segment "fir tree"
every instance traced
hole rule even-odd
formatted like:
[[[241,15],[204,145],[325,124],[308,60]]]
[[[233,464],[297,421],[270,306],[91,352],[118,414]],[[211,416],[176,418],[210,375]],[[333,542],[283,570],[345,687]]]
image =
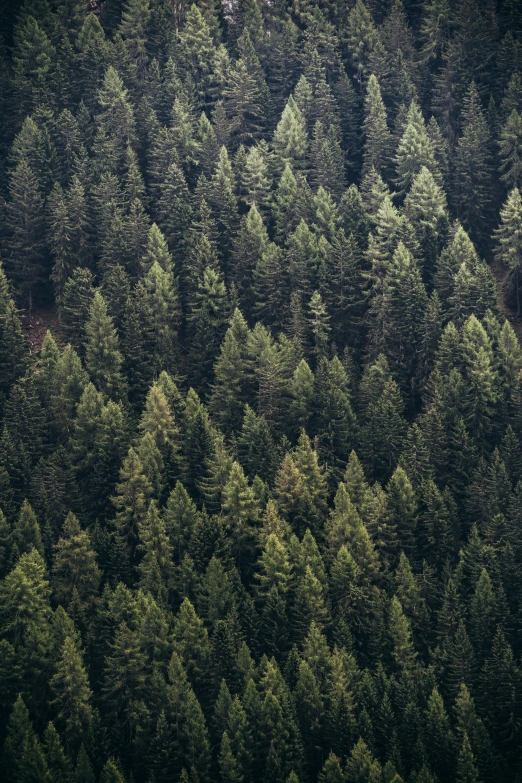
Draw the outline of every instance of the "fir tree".
[[[54,696],[52,704],[54,708],[58,725],[61,726],[66,748],[70,751],[78,748],[81,742],[85,738],[92,716],[92,709],[89,703],[91,696],[87,675],[82,662],[81,657],[72,638],[66,637],[60,655],[56,671],[50,683]]]
[[[7,225],[9,233],[8,247],[10,252],[9,257],[8,270],[15,281],[20,295],[31,313],[33,286],[47,282],[46,256],[44,245],[44,221],[43,200],[37,179],[26,159],[22,159],[11,175],[9,185],[10,199],[7,206]]]
[[[376,77],[372,74],[369,78],[365,97],[364,112],[365,116],[363,125],[365,137],[363,171],[368,172],[373,166],[378,173],[384,173],[388,170],[391,147],[391,135],[388,127],[386,109],[382,100],[380,88]]]
[[[500,214],[501,224],[497,232],[497,256],[508,268],[513,280],[517,310],[517,317],[520,317],[520,305],[519,274],[522,261],[521,248],[519,237],[521,233],[520,224],[522,217],[522,201],[519,190],[515,187],[510,193],[507,201],[503,207]]]
[[[101,294],[96,291],[89,312],[89,318],[85,326],[86,340],[86,366],[91,378],[100,391],[110,397],[121,397],[124,389],[123,382],[121,375],[122,356],[119,350],[118,337],[111,318],[108,314],[106,304]]]
[[[463,131],[456,148],[455,155],[454,182],[452,195],[458,216],[462,221],[480,240],[483,236],[481,221],[487,221],[491,206],[491,165],[488,151],[490,143],[489,132],[476,86],[473,82],[464,100],[463,117]]]
[[[518,112],[514,109],[508,118],[502,129],[499,143],[501,164],[500,168],[501,174],[501,178],[508,188],[514,188],[518,187],[522,170],[521,150],[522,138],[522,120]]]
[[[93,603],[97,594],[100,577],[100,573],[88,533],[81,528],[77,518],[70,512],[65,520],[61,537],[55,546],[52,577],[53,591],[56,598],[60,603],[66,606],[72,599],[78,600],[83,607],[87,607]]]
[[[87,269],[78,267],[65,284],[63,295],[60,305],[60,312],[61,322],[65,332],[73,347],[77,350],[82,348],[85,335],[84,330],[88,319],[91,306],[94,296],[92,273]]]
[[[8,724],[4,752],[4,756],[8,774],[15,780],[39,781],[47,779],[49,773],[44,753],[40,742],[35,732],[27,709],[20,694],[13,707]]]

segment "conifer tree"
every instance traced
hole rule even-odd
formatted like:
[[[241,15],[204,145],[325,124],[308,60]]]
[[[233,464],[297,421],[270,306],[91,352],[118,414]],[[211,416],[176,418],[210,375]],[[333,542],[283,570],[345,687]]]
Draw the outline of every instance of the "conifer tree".
[[[49,771],[41,744],[35,732],[26,706],[20,694],[13,707],[8,724],[4,752],[7,773],[13,780],[34,781],[48,779]]]
[[[162,175],[159,187],[159,198],[157,202],[157,212],[159,222],[173,253],[179,254],[184,247],[184,238],[190,224],[192,215],[192,208],[190,196],[185,176],[180,166],[174,161]]]
[[[237,228],[238,215],[237,211],[236,182],[226,148],[222,146],[213,175],[208,187],[209,203],[212,208],[219,232],[219,247],[223,260],[227,259],[233,236]]]
[[[116,741],[121,742],[124,738],[128,742],[133,740],[136,732],[139,720],[144,718],[145,705],[143,700],[146,682],[146,658],[139,641],[137,634],[130,629],[124,620],[115,630],[113,642],[110,647],[110,652],[105,661],[102,690],[104,704],[110,721],[111,731]]]
[[[163,606],[167,604],[170,588],[172,584],[172,553],[169,539],[167,535],[165,523],[160,514],[154,501],[151,501],[145,516],[138,520],[139,549],[144,556],[138,566],[140,588],[145,592],[150,593],[159,605]]]
[[[54,556],[52,576],[53,593],[58,601],[65,606],[74,599],[79,601],[82,607],[88,608],[94,602],[97,592],[100,579],[100,571],[96,562],[95,552],[93,551],[88,533],[81,528],[78,520],[71,511],[65,520],[61,536],[54,548]]]
[[[31,313],[33,289],[35,285],[47,282],[46,256],[44,244],[44,218],[43,199],[38,181],[27,160],[23,158],[11,174],[9,185],[10,200],[7,205],[7,226],[9,233],[8,246],[9,250],[8,271],[16,283],[19,294]]]
[[[241,184],[243,192],[243,198],[249,206],[255,203],[258,209],[262,212],[266,210],[269,205],[270,199],[271,175],[268,163],[270,153],[269,153],[264,145],[254,145],[248,150],[244,168],[242,172],[241,180]]]
[[[420,108],[416,103],[412,102],[408,111],[406,127],[399,143],[395,157],[396,177],[396,183],[401,193],[405,193],[408,189],[416,174],[424,167],[428,169],[440,185],[440,175],[435,160],[434,150],[426,129],[423,117]]]
[[[497,256],[508,268],[513,279],[518,317],[520,316],[520,306],[519,273],[522,262],[520,238],[521,234],[522,208],[522,201],[519,190],[515,187],[510,193],[507,201],[500,212],[501,225],[497,231]]]
[[[26,345],[25,338],[22,331],[19,313],[10,294],[9,285],[0,261],[0,388],[0,406],[7,395],[12,384],[23,373]]]
[[[93,276],[89,269],[78,267],[64,285],[64,290],[60,305],[60,319],[67,337],[73,347],[77,350],[82,349],[85,336],[85,328],[94,296],[93,281]]]
[[[180,66],[186,80],[193,84],[199,108],[203,109],[208,101],[210,84],[215,48],[211,36],[209,27],[199,8],[194,3],[186,13],[183,28],[179,35],[179,49],[178,58]]]
[[[243,309],[249,304],[249,294],[248,289],[253,273],[268,245],[268,235],[260,214],[254,203],[248,213],[242,219],[234,243],[234,250],[231,260],[230,276],[237,289]]]
[[[202,493],[203,483],[207,476],[207,465],[213,454],[214,445],[216,438],[216,432],[212,424],[207,410],[194,389],[190,389],[187,395],[182,432],[184,436],[182,450],[182,466],[185,485],[193,496],[197,497]]]
[[[135,450],[131,446],[120,471],[120,482],[116,485],[114,496],[111,500],[117,511],[115,523],[117,534],[120,540],[124,555],[132,560],[139,536],[139,526],[145,521],[152,489],[149,482],[143,473],[141,464]]]
[[[92,380],[101,392],[110,397],[121,397],[125,391],[121,374],[121,368],[123,359],[119,350],[118,337],[111,318],[108,314],[106,304],[101,294],[96,291],[89,312],[89,318],[85,326],[86,340],[86,367]]]
[[[274,133],[272,144],[282,169],[286,164],[297,170],[304,168],[308,147],[308,137],[305,119],[293,96],[290,96]]]
[[[517,188],[520,182],[522,170],[521,146],[522,144],[522,119],[514,108],[501,130],[499,145],[501,165],[500,164],[501,178],[508,188]]]
[[[215,381],[210,405],[210,409],[225,432],[235,429],[239,429],[241,425],[245,398],[245,387],[248,377],[247,347],[248,327],[240,311],[236,310],[232,317],[230,326],[225,335],[214,370]]]
[[[472,83],[464,100],[463,117],[463,131],[456,148],[454,167],[454,181],[452,196],[456,211],[464,226],[470,229],[479,240],[483,237],[483,221],[487,221],[491,207],[491,167],[489,153],[490,137],[476,85]]]
[[[80,654],[72,638],[66,636],[60,655],[56,671],[52,678],[50,683],[54,696],[52,704],[55,711],[57,723],[62,729],[66,750],[74,751],[85,737],[92,717],[92,709],[90,703],[91,693],[86,672],[82,662]]]
[[[361,0],[357,0],[355,6],[350,12],[348,20],[348,44],[351,56],[357,69],[357,80],[362,83],[363,78],[367,78],[369,73],[369,60],[371,55],[379,41],[378,33],[375,27],[370,13],[367,6]]]
[[[109,66],[105,74],[102,85],[98,91],[97,100],[99,111],[96,115],[96,134],[93,144],[93,148],[99,173],[123,174],[126,155],[128,147],[135,141],[135,120],[133,110],[128,97],[128,93],[118,72],[113,66]]]
[[[136,73],[136,77],[140,82],[144,78],[147,61],[146,43],[147,29],[150,16],[149,0],[128,0],[123,9],[118,31],[124,42],[127,54],[132,63],[133,70],[135,69]]]
[[[365,137],[363,174],[367,172],[373,167],[379,174],[385,174],[389,166],[391,149],[391,136],[388,126],[386,109],[382,100],[380,87],[376,77],[372,74],[368,81],[364,104],[364,122],[363,126]]]
[[[41,106],[47,106],[52,100],[52,82],[53,60],[56,52],[43,28],[35,16],[28,13],[15,28],[14,35],[13,68],[13,84],[16,101],[13,105],[16,116],[21,119],[32,113],[36,109]]]

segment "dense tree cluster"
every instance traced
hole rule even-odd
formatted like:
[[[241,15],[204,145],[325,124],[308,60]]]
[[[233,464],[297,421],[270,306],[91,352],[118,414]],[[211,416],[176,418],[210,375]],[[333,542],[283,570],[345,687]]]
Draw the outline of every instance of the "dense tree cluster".
[[[522,278],[522,18],[517,0],[195,0],[22,0],[1,4],[0,171],[0,736],[2,779],[16,783],[511,783],[522,776],[522,350],[518,335]],[[58,311],[59,323],[36,353],[29,350],[22,317],[36,308]]]

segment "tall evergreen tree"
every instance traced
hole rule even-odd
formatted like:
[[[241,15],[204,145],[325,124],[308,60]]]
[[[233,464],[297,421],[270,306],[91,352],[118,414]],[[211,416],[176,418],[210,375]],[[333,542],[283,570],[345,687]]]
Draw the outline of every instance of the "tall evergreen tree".
[[[89,318],[85,326],[86,340],[86,367],[93,381],[100,391],[108,396],[117,398],[122,396],[124,392],[123,380],[121,374],[122,356],[119,350],[118,339],[112,320],[107,311],[107,306],[101,294],[96,292],[90,307]]]

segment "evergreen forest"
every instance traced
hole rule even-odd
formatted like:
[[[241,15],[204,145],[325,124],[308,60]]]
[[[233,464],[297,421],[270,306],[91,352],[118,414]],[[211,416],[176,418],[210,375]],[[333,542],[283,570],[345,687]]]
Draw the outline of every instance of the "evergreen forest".
[[[522,4],[517,0],[0,0],[0,705],[0,775],[6,783],[521,783],[522,765]]]

